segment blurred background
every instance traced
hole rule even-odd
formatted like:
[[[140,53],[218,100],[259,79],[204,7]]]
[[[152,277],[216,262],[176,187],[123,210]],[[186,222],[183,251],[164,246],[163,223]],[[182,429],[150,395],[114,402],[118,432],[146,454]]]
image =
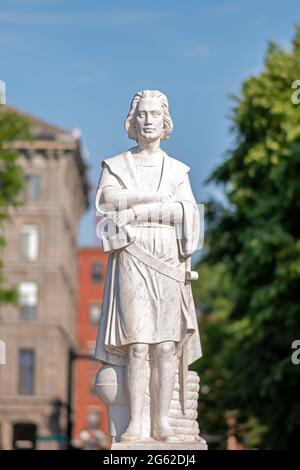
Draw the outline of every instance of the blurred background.
[[[93,204],[101,160],[133,146],[122,128],[133,94],[142,89],[159,89],[168,95],[175,130],[163,149],[191,167],[191,184],[198,203],[205,203],[205,242],[203,250],[195,256],[194,264],[200,275],[193,287],[203,345],[203,358],[194,365],[201,378],[199,417],[201,432],[212,449],[283,449],[299,447],[300,415],[299,393],[300,379],[300,33],[300,12],[297,0],[244,0],[162,1],[151,4],[142,1],[68,0],[1,0],[0,13],[0,339],[6,347],[6,364],[0,365],[0,448],[75,449],[101,449],[109,447],[106,409],[95,394],[94,377],[101,364],[93,359],[107,260],[97,245],[96,216]]]

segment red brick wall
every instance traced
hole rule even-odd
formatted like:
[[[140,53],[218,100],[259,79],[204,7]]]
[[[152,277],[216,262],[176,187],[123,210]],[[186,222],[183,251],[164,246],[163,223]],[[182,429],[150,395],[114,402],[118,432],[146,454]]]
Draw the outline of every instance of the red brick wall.
[[[91,353],[91,348],[94,347],[97,335],[98,325],[93,325],[90,318],[90,304],[101,304],[103,295],[105,275],[107,266],[108,257],[98,248],[83,248],[79,250],[79,260],[78,270],[79,274],[78,285],[78,303],[77,332],[78,352],[86,354]],[[105,405],[101,403],[97,396],[92,394],[90,390],[91,384],[94,384],[96,373],[102,364],[98,361],[93,362],[85,360],[77,360],[75,368],[74,417],[74,438],[78,438],[81,431],[88,429],[87,417],[90,410],[99,410],[100,414],[100,429],[106,433],[108,429],[107,413]],[[92,271],[92,264],[99,261],[102,265],[102,280],[99,282],[93,282],[91,275]]]

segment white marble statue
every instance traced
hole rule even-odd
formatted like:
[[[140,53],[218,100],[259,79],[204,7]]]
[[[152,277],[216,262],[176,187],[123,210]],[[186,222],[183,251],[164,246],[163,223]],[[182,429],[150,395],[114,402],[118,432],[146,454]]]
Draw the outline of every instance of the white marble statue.
[[[104,364],[97,375],[96,385],[100,398],[108,403],[110,426],[114,448],[132,449],[142,442],[139,448],[144,448],[146,441],[153,446],[191,445],[195,448],[206,448],[205,443],[199,436],[199,429],[196,421],[199,380],[196,373],[188,371],[188,366],[201,356],[201,348],[190,281],[197,276],[191,270],[190,257],[197,248],[199,236],[199,213],[190,185],[187,165],[167,155],[160,147],[161,140],[168,139],[173,128],[166,96],[158,90],[144,90],[134,95],[125,125],[129,137],[137,142],[137,146],[102,162],[102,171],[96,196],[96,209],[103,216],[98,233],[102,249],[110,254],[96,348],[96,357]]]

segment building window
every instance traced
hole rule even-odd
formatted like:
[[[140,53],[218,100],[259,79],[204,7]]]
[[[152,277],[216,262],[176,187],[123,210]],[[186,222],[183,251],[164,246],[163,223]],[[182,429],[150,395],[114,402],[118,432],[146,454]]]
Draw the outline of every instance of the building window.
[[[96,343],[93,341],[89,341],[88,344],[88,351],[89,355],[93,357],[94,359],[96,348]]]
[[[89,315],[90,323],[94,326],[98,326],[99,320],[100,318],[101,304],[91,304],[89,310]]]
[[[98,409],[91,409],[93,410],[89,410],[87,414],[87,428],[95,430],[100,428],[100,410]]]
[[[98,262],[94,262],[93,264],[92,262],[91,274],[92,282],[97,283],[101,282],[102,278],[102,264]]]
[[[29,201],[35,201],[39,199],[40,195],[40,176],[38,175],[28,174],[30,175],[26,175],[25,180],[26,178],[26,199]]]
[[[19,369],[18,394],[30,395],[34,394],[34,380],[35,358],[34,351],[31,349],[19,349],[19,366],[18,371]]]
[[[31,320],[36,318],[37,307],[38,299],[38,285],[34,282],[22,282],[19,286],[19,296],[20,314],[22,320]]]
[[[29,260],[33,261],[38,258],[39,238],[38,227],[35,225],[27,224],[22,226],[21,231],[21,253],[23,257]]]

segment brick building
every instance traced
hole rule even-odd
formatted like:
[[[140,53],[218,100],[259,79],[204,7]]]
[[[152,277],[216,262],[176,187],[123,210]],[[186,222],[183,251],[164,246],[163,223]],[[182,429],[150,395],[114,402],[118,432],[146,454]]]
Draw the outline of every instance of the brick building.
[[[78,352],[81,354],[87,354],[94,355],[95,343],[97,334],[101,304],[104,287],[104,281],[107,265],[107,255],[101,252],[99,248],[83,248],[79,250],[78,293],[78,312],[77,335]],[[75,374],[74,427],[74,437],[77,439],[82,431],[95,430],[99,429],[107,434],[108,427],[106,407],[95,394],[95,377],[96,373],[100,367],[100,362],[96,361],[76,360]]]
[[[26,181],[26,188],[24,196],[25,205],[12,210],[10,221],[5,224],[4,232],[7,243],[3,259],[6,284],[17,288],[19,292],[19,306],[8,305],[0,306],[0,339],[6,342],[7,364],[0,367],[0,449],[11,449],[23,425],[37,431],[37,448],[56,448],[60,445],[57,436],[65,431],[66,423],[65,408],[61,407],[60,428],[57,424],[56,404],[66,405],[67,395],[68,357],[70,349],[76,348],[77,310],[77,232],[80,219],[88,206],[88,184],[85,165],[78,136],[27,115],[32,125],[33,140],[29,142],[15,142],[14,147],[20,154],[19,161],[24,170]]]

